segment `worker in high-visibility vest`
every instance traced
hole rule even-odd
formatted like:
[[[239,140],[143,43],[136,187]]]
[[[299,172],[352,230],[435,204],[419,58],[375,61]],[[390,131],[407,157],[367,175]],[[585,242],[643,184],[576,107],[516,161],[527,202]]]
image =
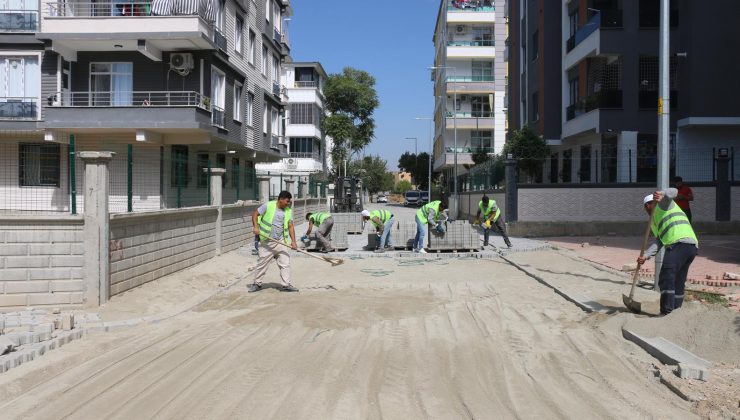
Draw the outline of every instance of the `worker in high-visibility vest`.
[[[660,314],[666,315],[681,307],[684,299],[685,284],[689,268],[698,252],[698,246],[699,242],[689,220],[684,212],[674,201],[678,194],[678,190],[674,188],[669,188],[663,191],[657,191],[643,198],[644,208],[649,215],[652,210],[651,230],[656,238],[655,242],[645,253],[643,257],[638,257],[637,261],[640,266],[652,256],[656,255],[660,248],[666,248],[659,276],[658,284],[661,292],[660,303]]]
[[[476,224],[480,223],[484,230],[484,246],[489,246],[489,237],[491,228],[495,226],[502,236],[506,244],[510,249],[512,246],[511,242],[506,232],[506,228],[502,218],[501,217],[501,209],[496,204],[496,200],[491,200],[488,196],[484,195],[478,205],[478,209],[475,222]],[[483,218],[481,222],[481,215],[483,215]]]
[[[333,228],[334,220],[330,212],[314,212],[316,213],[309,212],[305,217],[309,224],[306,234],[304,236],[305,239],[311,234],[313,227],[317,226],[316,236],[319,247],[318,251],[325,253],[335,250],[334,249],[331,243],[331,233]]]
[[[299,291],[291,284],[290,275],[290,258],[287,247],[279,243],[284,241],[286,245],[290,239],[290,248],[297,249],[291,206],[292,196],[289,191],[282,191],[276,200],[270,201],[260,206],[252,213],[253,233],[261,239],[258,262],[254,270],[254,282],[246,289],[251,293],[256,292],[262,289],[262,279],[266,273],[270,262],[275,259],[279,268],[282,285],[281,291],[294,292]]]
[[[385,248],[393,248],[392,239],[390,234],[394,221],[394,215],[388,210],[380,209],[382,210],[373,210],[372,212],[368,210],[362,210],[361,215],[364,221],[370,221],[376,229],[376,233],[378,237],[378,245],[374,252],[381,253],[385,251]]]
[[[426,204],[417,211],[415,219],[417,224],[417,231],[413,246],[415,253],[427,253],[424,249],[424,239],[427,234],[427,224],[432,228],[438,227],[438,221],[446,219],[446,215],[442,212],[447,208],[447,203],[443,201],[437,200]],[[441,231],[442,226],[440,224],[439,226]]]

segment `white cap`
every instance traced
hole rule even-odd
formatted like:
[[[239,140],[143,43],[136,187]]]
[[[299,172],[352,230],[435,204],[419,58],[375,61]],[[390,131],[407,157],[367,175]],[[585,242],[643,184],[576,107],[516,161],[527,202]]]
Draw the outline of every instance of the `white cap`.
[[[364,217],[368,217],[370,216],[370,212],[367,210],[363,210],[361,213],[362,216]]]
[[[644,197],[643,201],[643,205],[644,205],[652,201],[653,201],[653,194],[651,193]]]

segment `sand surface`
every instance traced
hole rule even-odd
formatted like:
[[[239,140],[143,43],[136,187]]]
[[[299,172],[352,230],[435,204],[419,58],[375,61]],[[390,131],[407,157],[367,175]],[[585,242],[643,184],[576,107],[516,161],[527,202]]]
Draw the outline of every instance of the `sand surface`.
[[[654,360],[609,328],[599,328],[603,314],[588,315],[506,262],[473,259],[412,262],[389,258],[352,260],[336,269],[307,258],[294,258],[293,273],[300,293],[286,294],[271,288],[249,295],[241,283],[172,318],[111,333],[91,335],[0,376],[0,414],[9,419],[255,418],[347,419],[496,418],[693,418],[690,405],[659,384],[649,369]],[[124,313],[123,305],[147,306],[146,299],[155,299],[166,289],[154,287],[113,300],[106,310],[109,316]],[[204,293],[210,286],[195,283],[184,289],[196,294]],[[250,258],[230,256],[229,263],[250,266]],[[267,276],[277,285],[275,266]],[[176,296],[184,301],[190,298],[182,290]],[[219,276],[209,276],[204,282],[214,282]]]

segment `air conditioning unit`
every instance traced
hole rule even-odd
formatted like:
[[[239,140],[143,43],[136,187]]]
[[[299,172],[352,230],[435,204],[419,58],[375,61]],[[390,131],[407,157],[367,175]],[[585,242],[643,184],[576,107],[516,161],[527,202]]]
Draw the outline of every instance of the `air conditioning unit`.
[[[291,165],[295,163],[295,160],[293,158],[289,158],[288,160],[288,164]]]
[[[456,32],[457,34],[461,34],[466,33],[467,28],[466,27],[465,25],[457,25],[456,28]]]
[[[193,55],[190,53],[174,53],[170,55],[170,67],[177,70],[189,70],[194,68],[194,64]]]

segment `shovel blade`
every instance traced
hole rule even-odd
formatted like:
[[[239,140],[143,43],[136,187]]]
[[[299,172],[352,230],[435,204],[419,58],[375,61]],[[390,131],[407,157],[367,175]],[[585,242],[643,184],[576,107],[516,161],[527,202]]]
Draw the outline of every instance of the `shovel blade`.
[[[641,313],[641,303],[632,299],[629,298],[629,296],[623,294],[623,302],[625,306],[626,307],[632,312],[637,314]]]

